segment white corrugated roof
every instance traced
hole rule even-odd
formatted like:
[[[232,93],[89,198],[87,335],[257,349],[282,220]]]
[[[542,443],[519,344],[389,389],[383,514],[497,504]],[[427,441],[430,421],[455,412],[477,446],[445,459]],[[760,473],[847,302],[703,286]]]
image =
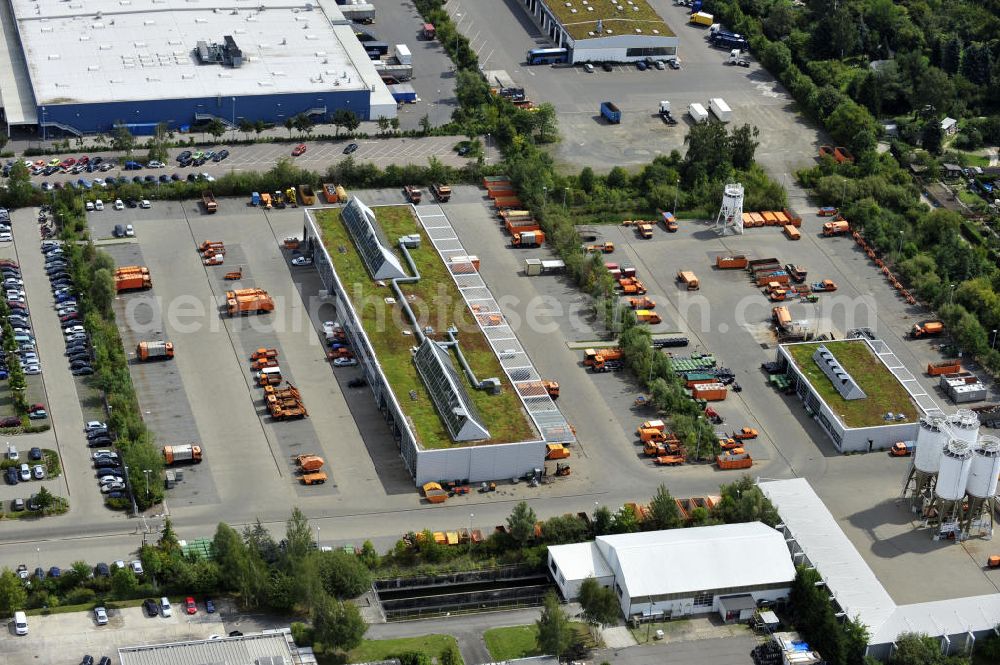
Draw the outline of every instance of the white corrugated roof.
[[[840,527],[835,519],[805,479],[794,479],[760,483],[760,488],[777,509],[783,522],[811,563],[819,572],[838,602],[851,618],[859,614],[870,627],[880,626],[896,608],[895,603]]]
[[[605,536],[597,537],[597,545],[612,568],[620,571],[618,582],[633,599],[646,596],[790,582],[795,578],[795,572],[783,535],[774,529],[760,522],[744,523]]]
[[[119,658],[122,665],[161,665],[166,662],[175,665],[202,665],[209,663],[217,665],[292,665],[295,661],[289,643],[290,637],[285,630],[210,640],[203,640],[125,647],[118,649]]]
[[[815,567],[845,613],[868,627],[870,634],[869,645],[892,643],[903,632],[918,632],[933,636],[951,635],[990,630],[1000,622],[1000,593],[899,606],[895,603],[806,480],[798,478],[758,483],[760,488],[777,509],[786,527],[811,564]]]
[[[284,93],[316,93],[379,88],[380,79],[349,25],[343,25],[343,17],[332,3],[293,5],[262,0],[227,2],[211,0],[10,0],[38,104],[85,103],[177,98],[264,95]],[[231,35],[243,53],[244,63],[240,68],[198,63],[193,53],[198,41],[221,44],[224,36]],[[223,103],[219,115],[229,116],[230,106]]]
[[[0,99],[8,125],[37,124],[37,113],[24,54],[19,44],[17,29],[12,12],[11,7],[6,1],[0,4]]]
[[[594,542],[589,542],[550,546],[548,552],[550,556],[567,580],[582,580],[588,577],[602,578],[612,576],[612,571]]]

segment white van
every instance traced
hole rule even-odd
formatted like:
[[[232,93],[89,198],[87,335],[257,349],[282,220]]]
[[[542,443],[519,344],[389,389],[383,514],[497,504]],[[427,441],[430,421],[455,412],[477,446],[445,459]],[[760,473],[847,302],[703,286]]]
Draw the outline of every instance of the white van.
[[[14,614],[15,634],[24,636],[28,634],[28,625],[26,615],[23,611],[17,611]]]

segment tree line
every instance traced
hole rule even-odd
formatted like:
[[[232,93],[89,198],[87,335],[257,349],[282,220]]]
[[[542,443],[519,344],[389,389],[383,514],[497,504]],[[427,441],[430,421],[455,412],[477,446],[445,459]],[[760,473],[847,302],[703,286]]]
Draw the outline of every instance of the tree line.
[[[162,477],[164,461],[151,432],[146,426],[130,375],[127,356],[116,324],[113,306],[116,292],[113,275],[115,263],[110,255],[97,249],[89,237],[82,199],[62,190],[53,200],[53,214],[72,277],[73,289],[92,346],[95,372],[87,381],[92,381],[102,392],[108,408],[108,426],[116,435],[115,446],[129,471],[129,485],[138,509],[145,509],[162,501],[164,492]],[[125,499],[107,499],[109,506],[126,509],[131,504]],[[153,482],[147,483],[142,470],[151,470]]]

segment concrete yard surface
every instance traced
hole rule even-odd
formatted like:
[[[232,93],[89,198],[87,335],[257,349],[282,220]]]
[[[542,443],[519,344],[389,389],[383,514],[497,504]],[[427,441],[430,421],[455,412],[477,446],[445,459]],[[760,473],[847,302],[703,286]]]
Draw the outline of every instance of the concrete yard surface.
[[[16,637],[11,629],[0,634],[0,662],[16,665],[31,663],[79,663],[85,654],[93,655],[95,662],[107,654],[117,663],[117,648],[125,646],[205,639],[214,634],[226,635],[220,614],[206,614],[201,607],[196,615],[187,616],[180,605],[175,603],[170,617],[147,617],[141,607],[108,610],[109,624],[102,626],[97,625],[92,612],[78,612],[28,617],[29,635]]]

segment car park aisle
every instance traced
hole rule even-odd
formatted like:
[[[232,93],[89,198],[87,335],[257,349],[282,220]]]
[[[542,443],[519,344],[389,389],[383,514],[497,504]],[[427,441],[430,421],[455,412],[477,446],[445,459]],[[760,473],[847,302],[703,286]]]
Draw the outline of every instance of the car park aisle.
[[[242,372],[243,357],[235,353],[227,329],[228,320],[219,316],[219,303],[207,280],[196,245],[207,238],[194,239],[184,216],[198,216],[195,204],[157,202],[149,215],[135,219],[136,234],[142,253],[142,262],[149,268],[153,281],[152,295],[158,304],[163,323],[140,337],[147,339],[163,339],[173,342],[176,356],[168,362],[175,364],[196,424],[204,456],[203,464],[184,468],[186,478],[168,495],[167,502],[172,515],[212,514],[229,522],[252,519],[259,515],[266,520],[272,512],[260,510],[260,493],[265,490],[273,501],[274,515],[285,514],[292,497],[278,489],[278,461],[272,455],[255,409],[256,389],[251,390]],[[177,439],[178,431],[156,431],[159,445],[191,443]],[[144,411],[171,408],[172,395],[164,395],[162,406],[143,398],[141,406]],[[147,369],[151,376],[161,365],[153,363]],[[213,220],[224,218],[224,209]]]
[[[39,248],[40,241],[34,209],[24,209],[14,212],[15,239],[39,356],[44,370],[43,378],[48,400],[50,421],[67,488],[65,493],[70,502],[70,517],[49,517],[45,521],[69,519],[79,523],[82,514],[88,518],[101,515],[112,516],[104,509],[102,495],[94,489],[94,473],[83,433],[84,419],[74,381],[64,357],[65,347],[60,323],[53,307],[54,302],[44,268],[44,258]]]
[[[270,235],[270,242],[264,241],[254,245],[260,256],[255,263],[257,273],[269,284],[270,292],[287,304],[288,312],[277,312],[288,325],[279,328],[278,335],[284,355],[282,362],[290,367],[309,410],[311,424],[320,435],[323,455],[329,466],[327,472],[338,484],[341,496],[347,501],[356,496],[379,497],[379,502],[393,502],[392,497],[382,497],[384,490],[378,478],[372,456],[361,437],[360,432],[335,375],[339,372],[354,375],[355,370],[350,368],[335,368],[325,360],[326,349],[320,342],[314,325],[323,323],[309,320],[308,303],[316,298],[321,287],[315,268],[311,266],[295,267],[277,245],[286,236],[302,236],[302,215],[300,211],[269,211],[262,218],[261,236]],[[385,474],[382,483],[398,480],[413,485],[399,463],[395,473]],[[312,315],[334,318],[333,308],[325,307]],[[394,444],[389,454],[393,463],[401,460]],[[323,435],[337,431],[337,436]],[[366,390],[369,401],[372,394]]]

